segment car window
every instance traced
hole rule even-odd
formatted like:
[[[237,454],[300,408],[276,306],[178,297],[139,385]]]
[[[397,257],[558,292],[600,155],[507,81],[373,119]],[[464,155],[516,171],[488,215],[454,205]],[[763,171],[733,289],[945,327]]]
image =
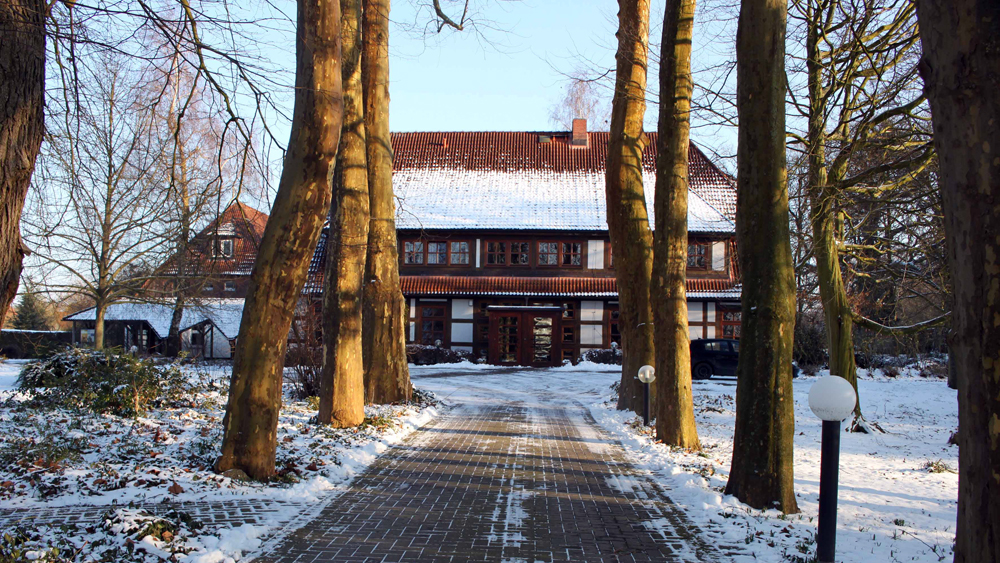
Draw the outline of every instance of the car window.
[[[734,352],[738,353],[739,351],[739,342],[737,341],[735,341],[730,343]]]
[[[706,342],[704,345],[704,349],[707,351],[719,352],[723,351],[722,343],[718,341],[714,341],[712,342]]]

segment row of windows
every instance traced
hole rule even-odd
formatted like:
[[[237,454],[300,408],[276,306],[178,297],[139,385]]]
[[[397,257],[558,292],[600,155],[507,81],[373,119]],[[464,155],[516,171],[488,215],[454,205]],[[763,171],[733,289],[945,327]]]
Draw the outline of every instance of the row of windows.
[[[470,264],[470,243],[466,241],[403,241],[403,265],[451,265],[466,266]],[[531,266],[532,243],[520,241],[487,241],[485,247],[485,263],[486,267],[511,266]],[[537,266],[582,267],[582,242],[545,241],[536,243],[535,252]],[[694,243],[688,245],[688,269],[708,269],[711,261],[708,244]],[[613,255],[609,255],[608,268],[613,267]]]
[[[236,283],[233,281],[223,281],[223,287],[224,291],[231,292],[236,292]],[[214,286],[211,282],[203,286],[202,291],[209,292],[216,290]]]

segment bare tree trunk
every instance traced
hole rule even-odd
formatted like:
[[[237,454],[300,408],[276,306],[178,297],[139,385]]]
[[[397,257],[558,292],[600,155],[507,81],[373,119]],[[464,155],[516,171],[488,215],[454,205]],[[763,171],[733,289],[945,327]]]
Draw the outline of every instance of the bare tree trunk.
[[[935,145],[938,150],[948,253],[954,287],[954,314],[950,349],[957,374],[959,413],[959,489],[955,563],[1000,562],[1000,321],[1000,128],[1000,99],[997,95],[1000,79],[1000,3],[971,0],[940,2],[917,0],[923,55],[920,67],[932,111]]]
[[[785,149],[785,83],[784,60],[786,0],[742,0],[737,38],[737,105],[739,116],[738,166],[737,238],[743,280],[741,349],[737,373],[737,408],[731,474],[725,491],[754,508],[777,508],[786,513],[798,512],[794,491],[793,466],[794,408],[791,367],[795,316],[795,284],[789,236],[789,217]]]
[[[276,429],[282,398],[282,378],[288,333],[308,270],[331,200],[331,184],[342,126],[343,110],[339,0],[298,0],[296,89],[291,134],[278,191],[261,242],[249,285],[234,359],[229,398],[223,424],[224,433],[221,456],[216,463],[216,471],[238,468],[257,480],[269,479],[275,473]]]
[[[368,179],[371,217],[369,232],[364,287],[363,332],[366,400],[371,403],[389,403],[410,400],[411,388],[405,350],[405,301],[400,288],[392,181],[393,158],[389,125],[389,63],[388,58],[389,14],[390,0],[364,0],[362,76],[364,95],[364,117],[366,122]]]
[[[831,183],[825,154],[827,107],[823,84],[820,46],[822,18],[823,14],[816,14],[807,21],[807,68],[809,97],[808,150],[808,188],[810,203],[810,218],[813,234],[813,254],[817,264],[817,276],[824,313],[830,364],[830,373],[847,379],[857,391],[857,382],[853,338],[853,314],[842,277],[837,240],[837,188]],[[856,415],[861,416],[861,404],[859,399],[855,408]],[[835,168],[835,176],[841,176]]]
[[[660,92],[661,100],[658,125],[657,172],[655,198],[655,241],[652,286],[657,393],[656,425],[657,439],[668,444],[690,449],[700,449],[693,409],[686,281],[688,238],[687,224],[689,171],[688,166],[691,97],[692,93],[691,54],[696,0],[669,0],[665,8],[661,47]]]
[[[606,189],[607,215],[619,294],[623,351],[622,376],[619,394],[618,409],[642,410],[642,384],[635,379],[639,366],[654,363],[652,315],[649,290],[652,267],[652,235],[649,224],[642,179],[642,155],[646,138],[642,128],[644,114],[648,48],[649,0],[619,0],[618,49],[616,55],[616,82],[613,101],[606,170]]]
[[[369,201],[366,156],[366,142],[360,60],[361,38],[361,0],[341,0],[342,22],[344,101],[344,123],[334,180],[334,196],[331,204],[324,283],[323,319],[324,357],[318,417],[320,423],[343,427],[356,426],[363,422],[365,398],[362,344],[362,309],[363,283],[369,224]]]
[[[46,3],[41,0],[10,0],[0,4],[0,124],[0,312],[6,313],[17,292],[22,266],[22,261],[27,252],[20,235],[20,218],[44,132],[45,20]]]

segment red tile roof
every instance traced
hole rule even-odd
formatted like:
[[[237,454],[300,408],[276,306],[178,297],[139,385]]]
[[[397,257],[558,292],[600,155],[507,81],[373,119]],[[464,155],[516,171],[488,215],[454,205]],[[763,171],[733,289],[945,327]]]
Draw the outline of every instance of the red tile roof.
[[[193,238],[194,242],[192,252],[194,256],[188,260],[189,268],[193,265],[200,266],[196,271],[204,275],[249,275],[252,271],[261,239],[269,216],[241,202],[237,201],[230,204],[220,215]],[[211,258],[210,247],[212,236],[218,230],[221,235],[223,231],[236,236],[232,258]],[[175,260],[170,259],[163,266],[163,273],[176,274]]]
[[[488,276],[401,276],[402,293],[408,296],[494,296],[515,295],[520,296],[613,297],[618,296],[616,279],[612,278],[560,277],[510,277]],[[688,279],[687,290],[690,294],[707,293],[717,294],[737,291],[734,296],[738,297],[737,282],[729,279]]]
[[[499,172],[547,171],[558,172],[604,172],[606,163],[609,132],[589,132],[589,146],[570,148],[570,132],[413,132],[392,134],[392,142],[395,154],[394,170],[400,171],[412,169],[443,168]],[[690,170],[690,188],[730,220],[735,219],[735,180],[713,164],[699,148],[692,143],[689,150]],[[647,174],[655,173],[656,133],[647,133],[647,141],[643,154],[643,166]]]

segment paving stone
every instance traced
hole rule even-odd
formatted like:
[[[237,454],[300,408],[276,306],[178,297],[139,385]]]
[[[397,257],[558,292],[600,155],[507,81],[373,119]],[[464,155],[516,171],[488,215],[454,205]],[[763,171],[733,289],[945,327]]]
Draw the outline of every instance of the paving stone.
[[[584,561],[722,561],[724,556],[706,543],[660,486],[639,474],[625,460],[622,448],[604,435],[582,407],[527,408],[514,401],[477,410],[461,409],[448,413],[387,452],[305,527],[289,535],[273,552],[256,559],[257,563],[300,563],[326,561],[404,562],[511,561],[577,562]],[[673,526],[664,536],[646,528],[645,523],[665,519]],[[577,427],[581,420],[589,429],[583,437]],[[618,490],[611,483],[626,483]]]

